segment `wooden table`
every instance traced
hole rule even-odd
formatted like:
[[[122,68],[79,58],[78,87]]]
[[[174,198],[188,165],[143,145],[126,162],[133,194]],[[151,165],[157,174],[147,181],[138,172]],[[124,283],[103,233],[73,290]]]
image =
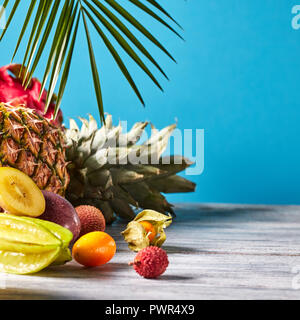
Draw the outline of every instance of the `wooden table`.
[[[119,234],[125,225],[119,222],[106,229],[116,239],[118,250],[116,255],[110,263],[102,267],[89,269],[72,262],[64,266],[48,268],[37,274],[28,276],[0,275],[0,299],[171,299],[175,300],[186,299],[296,299],[300,298],[300,277],[298,282],[296,274],[300,275],[300,206],[252,206],[212,204],[182,204],[177,206],[177,220],[167,231],[167,240],[164,246],[169,255],[170,265],[167,271],[159,280],[147,280],[140,277],[126,264],[133,259],[135,254],[129,251]]]

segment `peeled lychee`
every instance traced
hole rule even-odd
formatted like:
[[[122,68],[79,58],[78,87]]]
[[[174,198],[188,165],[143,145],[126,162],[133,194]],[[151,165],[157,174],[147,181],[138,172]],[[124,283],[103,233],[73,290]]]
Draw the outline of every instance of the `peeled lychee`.
[[[95,207],[94,206],[86,205],[82,205],[75,208],[80,220],[81,224],[81,229],[80,236],[82,236],[88,233],[96,231],[105,231],[106,223],[105,224],[105,219],[101,211]]]
[[[136,272],[145,278],[157,278],[165,272],[167,268],[169,263],[167,253],[162,249],[158,247],[154,246],[149,246],[139,251],[135,258],[134,262],[128,264],[133,266]]]

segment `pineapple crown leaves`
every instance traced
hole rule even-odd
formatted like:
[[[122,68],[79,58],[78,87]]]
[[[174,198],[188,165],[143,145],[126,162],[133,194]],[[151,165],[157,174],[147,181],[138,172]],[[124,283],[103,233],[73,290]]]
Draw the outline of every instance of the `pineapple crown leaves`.
[[[99,71],[98,70],[90,32],[90,26],[94,28],[97,34],[108,50],[123,75],[140,101],[144,105],[144,100],[117,47],[121,48],[159,89],[164,90],[150,69],[152,65],[165,79],[169,79],[160,65],[142,42],[138,39],[139,35],[148,40],[176,63],[172,55],[150,30],[139,21],[131,11],[137,10],[147,15],[180,38],[182,38],[176,28],[182,28],[168,12],[160,5],[158,0],[129,0],[122,4],[115,0],[31,0],[25,2],[28,7],[12,57],[12,61],[22,44],[28,31],[29,37],[25,49],[22,65],[19,69],[15,70],[16,76],[22,78],[25,89],[29,86],[34,73],[38,65],[44,60],[43,56],[44,52],[48,53],[40,94],[41,95],[48,82],[49,88],[46,100],[45,113],[55,97],[56,103],[54,118],[57,116],[68,79],[75,46],[78,36],[80,23],[83,24],[87,43],[92,75],[101,121],[105,121]],[[5,0],[0,15],[0,19],[6,9],[9,13],[5,27],[0,37],[2,39],[11,25],[16,12],[20,5],[21,0]],[[59,82],[58,96],[54,96],[54,90]],[[50,42],[51,46],[48,51],[46,44]],[[146,58],[147,62],[143,62],[142,55]],[[110,38],[119,45],[114,45]]]
[[[98,130],[97,121],[89,114],[89,119],[79,118],[83,125],[79,128],[75,120],[70,118],[70,128],[65,131],[67,150],[69,153],[70,160],[79,161],[83,166],[85,162],[92,159],[101,159],[105,156],[108,160],[116,157],[117,163],[120,163],[132,153],[139,155],[140,161],[151,159],[157,162],[166,148],[171,134],[177,125],[171,125],[161,130],[152,130],[150,138],[140,145],[136,144],[141,138],[149,122],[144,122],[136,123],[128,133],[122,133],[121,123],[117,126],[112,126],[112,115],[107,115],[105,124]]]
[[[77,204],[84,203],[96,204],[100,209],[110,207],[111,211],[127,219],[131,219],[135,216],[131,206],[156,210],[163,213],[168,212],[173,214],[172,206],[161,193],[186,192],[191,192],[195,190],[195,183],[176,175],[190,166],[192,162],[182,156],[178,155],[169,157],[169,163],[166,158],[161,156],[168,144],[170,136],[176,125],[172,125],[160,130],[152,129],[150,138],[141,144],[137,144],[148,124],[147,122],[136,123],[127,133],[123,133],[121,125],[113,126],[111,116],[107,115],[105,124],[99,129],[94,119],[90,114],[89,119],[80,119],[82,123],[81,129],[74,120],[70,119],[70,128],[65,130],[67,160],[71,163],[69,170],[71,177],[71,182],[66,196]],[[137,163],[133,163],[127,159],[134,153],[139,155]],[[155,164],[144,160],[153,160],[154,153]],[[108,220],[111,221],[111,215]]]

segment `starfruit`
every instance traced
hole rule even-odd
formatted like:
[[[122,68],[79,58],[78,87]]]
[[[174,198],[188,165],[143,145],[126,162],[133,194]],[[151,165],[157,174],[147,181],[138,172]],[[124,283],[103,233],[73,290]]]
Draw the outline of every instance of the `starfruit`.
[[[141,212],[128,224],[126,229],[121,233],[128,244],[129,249],[133,251],[139,251],[144,248],[150,245],[161,247],[166,239],[166,234],[164,230],[166,228],[172,223],[172,217],[165,215],[153,210],[145,210]],[[153,226],[156,232],[156,236],[154,240],[150,242],[145,228],[139,223],[143,221],[150,222]]]
[[[0,272],[23,274],[33,273],[41,270],[48,266],[59,258],[63,251],[67,248],[70,237],[68,233],[69,231],[62,227],[52,223],[45,222],[41,220],[32,218],[15,216],[4,213],[0,213]]]
[[[71,231],[55,223],[49,221],[37,219],[34,219],[36,223],[40,224],[46,228],[62,241],[62,248],[59,255],[51,265],[62,265],[72,260],[72,257],[70,249],[68,247],[70,243],[73,238],[73,235]]]

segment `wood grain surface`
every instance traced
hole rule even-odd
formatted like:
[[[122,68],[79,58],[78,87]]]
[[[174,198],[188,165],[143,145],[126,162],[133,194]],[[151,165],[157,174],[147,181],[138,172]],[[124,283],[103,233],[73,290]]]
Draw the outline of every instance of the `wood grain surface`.
[[[171,299],[175,300],[190,299],[300,299],[300,291],[297,287],[297,273],[300,274],[300,206],[272,206],[205,204],[181,204],[176,207],[177,218],[171,227],[167,229],[167,240],[163,248],[168,252],[170,263],[168,270],[160,279],[148,280],[141,278],[128,264],[136,255],[129,251],[120,234],[126,225],[119,221],[106,230],[116,239],[118,251],[116,255],[110,263],[102,267],[94,268],[84,268],[73,261],[64,266],[48,268],[37,274],[28,276],[0,274],[0,299],[158,299]]]

